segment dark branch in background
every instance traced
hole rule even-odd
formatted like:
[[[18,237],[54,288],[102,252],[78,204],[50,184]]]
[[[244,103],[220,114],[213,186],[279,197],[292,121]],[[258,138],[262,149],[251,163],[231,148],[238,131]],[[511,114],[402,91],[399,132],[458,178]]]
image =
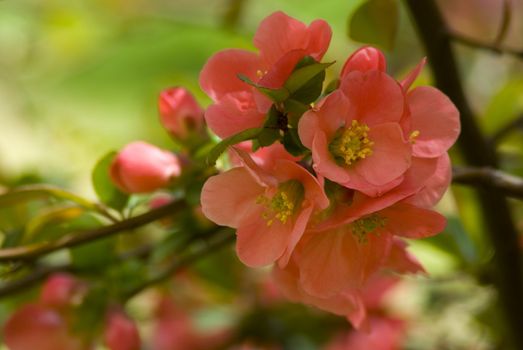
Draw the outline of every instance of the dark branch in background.
[[[514,131],[518,129],[523,130],[523,115],[519,115],[519,116],[509,122],[509,123],[502,127],[492,135],[491,140],[490,140],[494,147],[497,144],[504,138],[510,134]]]
[[[183,257],[176,258],[159,272],[154,275],[137,287],[128,293],[128,299],[138,294],[144,290],[165,281],[183,268],[199,259],[217,251],[221,248],[234,241],[235,237],[234,230],[232,229],[222,228],[215,231],[209,239],[204,241],[193,250],[190,250],[188,254],[181,256]]]
[[[447,29],[441,14],[434,0],[405,0],[407,7],[411,14],[427,53],[437,87],[445,93],[455,104],[460,111],[462,127],[462,132],[458,141],[460,149],[467,163],[472,166],[481,167],[497,168],[497,158],[495,150],[481,132],[478,126],[474,115],[465,96]],[[499,296],[499,301],[506,319],[506,324],[509,335],[509,342],[515,349],[523,349],[523,334],[520,327],[523,323],[523,289],[521,265],[517,231],[514,225],[507,201],[497,189],[489,187],[480,187],[477,192],[486,229],[495,250],[495,254],[493,258],[494,280]]]
[[[496,169],[486,167],[482,168],[462,167],[453,167],[453,184],[459,184],[470,185],[479,187],[484,186],[497,190],[504,194],[506,196],[523,200],[523,178],[522,178],[508,174]]]
[[[126,231],[132,230],[173,214],[186,207],[185,201],[174,201],[168,204],[154,209],[145,213],[116,223],[111,225],[99,228],[66,235],[54,241],[35,244],[5,249],[0,249],[0,262],[29,261],[64,248],[69,248],[114,235]]]
[[[509,29],[511,23],[512,17],[512,5],[511,0],[504,0],[503,2],[502,19],[501,21],[499,30],[497,35],[494,41],[495,45],[500,45],[504,40]]]
[[[237,28],[240,21],[242,17],[242,14],[246,4],[246,0],[229,0],[227,3],[227,7],[222,20],[222,23],[224,27],[230,30],[234,30]]]
[[[34,270],[20,278],[11,280],[4,283],[0,284],[0,298],[2,298],[20,292],[37,284],[44,280],[49,276],[55,273],[64,272],[75,272],[75,267],[71,264],[50,265],[32,266],[30,267]],[[117,261],[121,262],[132,259],[140,259],[147,258],[152,252],[154,247],[151,245],[144,245],[136,249],[125,253],[118,257]]]
[[[497,44],[492,44],[477,40],[473,38],[468,37],[458,33],[452,32],[448,32],[448,36],[454,40],[464,45],[489,51],[499,54],[509,54],[515,56],[519,58],[523,58],[523,50],[519,50],[511,48]]]

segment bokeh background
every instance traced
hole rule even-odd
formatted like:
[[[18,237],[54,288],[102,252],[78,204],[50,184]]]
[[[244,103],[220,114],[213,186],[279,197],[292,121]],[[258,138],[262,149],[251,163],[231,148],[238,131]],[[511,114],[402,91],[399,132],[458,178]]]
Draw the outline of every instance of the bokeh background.
[[[0,4],[0,186],[8,187],[35,182],[45,182],[59,185],[91,198],[95,198],[90,182],[90,171],[101,156],[134,140],[140,139],[171,149],[173,144],[159,123],[156,104],[159,92],[166,87],[182,85],[190,89],[204,106],[210,102],[198,87],[199,72],[206,60],[217,50],[233,47],[253,49],[251,39],[260,20],[278,9],[307,23],[321,17],[332,25],[334,36],[325,61],[337,61],[331,79],[351,52],[361,45],[350,40],[347,34],[347,19],[361,1],[355,0],[56,0],[2,0]],[[482,282],[482,270],[493,254],[484,237],[474,196],[470,189],[455,187],[444,199],[439,208],[450,220],[445,233],[434,238],[412,243],[412,250],[426,266],[432,278],[408,277],[390,296],[390,305],[394,311],[410,320],[405,349],[491,349],[503,332],[497,326],[496,296],[492,288]],[[523,110],[523,62],[517,57],[456,45],[461,71],[467,93],[486,133],[491,136]],[[192,316],[198,327],[219,327],[235,324],[242,316],[266,271],[247,271],[227,251],[211,262],[203,261],[198,271],[198,289],[204,289],[198,313]],[[502,16],[501,1],[488,0],[448,1],[439,0],[452,30],[487,43],[495,38]],[[389,73],[400,78],[422,58],[424,54],[406,12],[402,8],[399,32],[394,49],[387,53]],[[523,177],[523,132],[516,127],[500,141],[503,169]],[[338,325],[339,319],[328,318],[329,322],[321,322],[281,334],[294,342],[294,349],[315,349],[319,345],[314,333],[325,333],[330,321]],[[513,1],[512,20],[504,44],[514,49],[523,49],[523,1]],[[291,318],[292,312],[309,316],[315,322],[325,316],[318,312],[299,306],[269,315],[275,319],[290,318],[292,323],[301,322],[302,317]],[[130,306],[131,312],[142,324],[147,335],[148,299],[143,297]],[[0,302],[0,324],[10,315],[14,302]],[[519,229],[523,230],[523,206],[514,205]],[[431,83],[430,71],[427,67],[417,83]],[[235,271],[236,280],[215,277]],[[459,152],[452,153],[454,163],[460,164]],[[221,259],[217,266],[225,270],[209,268]]]

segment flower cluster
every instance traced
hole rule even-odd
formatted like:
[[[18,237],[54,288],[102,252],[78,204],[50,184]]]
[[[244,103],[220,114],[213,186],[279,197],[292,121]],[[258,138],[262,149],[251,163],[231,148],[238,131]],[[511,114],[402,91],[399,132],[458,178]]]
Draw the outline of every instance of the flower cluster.
[[[431,209],[440,199],[450,183],[451,171],[447,152],[460,132],[459,113],[450,100],[437,89],[427,86],[411,87],[424,65],[425,59],[401,82],[387,75],[385,56],[375,48],[364,46],[347,59],[337,80],[322,91],[325,70],[329,65],[320,62],[329,45],[331,31],[324,21],[315,21],[308,26],[278,11],[265,19],[256,32],[254,43],[260,54],[234,49],[218,52],[207,62],[200,76],[200,84],[214,102],[205,112],[205,118],[210,129],[220,137],[232,137],[253,128],[260,130],[248,148],[244,144],[231,148],[234,167],[208,179],[202,189],[201,202],[204,214],[215,223],[237,229],[237,255],[247,266],[260,267],[275,263],[274,275],[287,297],[345,316],[357,327],[364,325],[366,317],[362,294],[370,278],[386,270],[401,272],[419,272],[424,270],[407,251],[403,238],[423,238],[437,234],[445,228],[446,218]]]

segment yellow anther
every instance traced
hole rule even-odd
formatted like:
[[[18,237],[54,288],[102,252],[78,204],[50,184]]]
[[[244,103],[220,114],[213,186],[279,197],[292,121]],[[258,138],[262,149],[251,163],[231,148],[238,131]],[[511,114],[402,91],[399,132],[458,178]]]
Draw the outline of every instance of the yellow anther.
[[[409,136],[409,141],[411,144],[415,144],[416,140],[416,138],[420,135],[420,131],[419,130],[415,130],[411,132]]]
[[[349,166],[360,159],[364,159],[373,154],[372,147],[374,144],[368,137],[368,131],[371,129],[365,124],[361,124],[356,120],[352,120],[350,126],[338,129],[333,139],[329,145],[329,149],[331,153],[338,162],[344,165]]]
[[[373,232],[377,229],[384,227],[386,223],[386,219],[375,213],[359,219],[350,224],[351,232],[357,237],[360,242],[366,242],[367,238],[367,234],[369,234]]]
[[[267,74],[267,70],[263,71],[261,70],[257,70],[256,73],[257,77],[261,79],[261,78]]]
[[[262,214],[262,218],[266,220],[267,226],[270,226],[277,220],[284,224],[291,218],[295,211],[302,204],[304,193],[304,187],[298,180],[289,180],[279,185],[275,194],[270,199],[264,195],[259,196],[256,200],[257,205],[258,204],[264,205],[266,209]]]

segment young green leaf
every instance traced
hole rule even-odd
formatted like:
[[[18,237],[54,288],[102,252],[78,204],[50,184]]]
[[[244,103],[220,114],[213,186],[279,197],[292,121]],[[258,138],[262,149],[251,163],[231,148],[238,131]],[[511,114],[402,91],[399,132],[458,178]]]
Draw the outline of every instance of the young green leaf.
[[[250,80],[247,76],[238,73],[238,78],[244,82],[254,87],[269,98],[274,102],[281,102],[285,100],[289,97],[289,91],[284,87],[277,89],[273,89],[261,86],[257,84]]]
[[[228,147],[234,145],[243,141],[250,140],[255,138],[263,131],[263,127],[258,128],[253,128],[245,130],[237,134],[231,136],[223,140],[211,149],[207,157],[206,162],[210,166],[215,164],[220,155],[225,152]]]
[[[110,165],[116,155],[116,152],[110,152],[98,161],[92,173],[92,181],[94,189],[100,200],[102,202],[108,206],[118,210],[122,210],[126,206],[129,196],[118,189],[111,180],[109,174]]]
[[[387,50],[391,50],[394,46],[399,20],[399,13],[397,0],[367,0],[359,6],[349,19],[348,24],[348,34],[350,38],[356,41],[375,45]]]
[[[315,62],[313,63],[297,69],[292,73],[288,79],[285,84],[285,88],[289,91],[291,95],[298,94],[301,89],[309,86],[309,90],[316,90],[318,83],[320,86],[320,92],[317,94],[321,93],[321,86],[322,86],[325,74],[325,70],[335,62],[325,63],[321,63]]]

